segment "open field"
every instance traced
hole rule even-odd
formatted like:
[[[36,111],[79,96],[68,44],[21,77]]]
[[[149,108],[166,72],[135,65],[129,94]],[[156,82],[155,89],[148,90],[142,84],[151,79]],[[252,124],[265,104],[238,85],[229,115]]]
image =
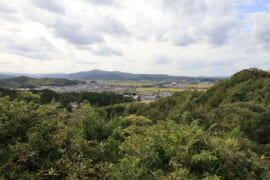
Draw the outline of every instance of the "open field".
[[[206,89],[192,89],[176,88],[136,88],[136,91],[141,92],[175,92],[190,91],[195,91],[193,90],[202,91],[206,91]]]
[[[210,84],[183,84],[187,87],[196,88],[209,88],[215,85],[214,84],[214,83]]]

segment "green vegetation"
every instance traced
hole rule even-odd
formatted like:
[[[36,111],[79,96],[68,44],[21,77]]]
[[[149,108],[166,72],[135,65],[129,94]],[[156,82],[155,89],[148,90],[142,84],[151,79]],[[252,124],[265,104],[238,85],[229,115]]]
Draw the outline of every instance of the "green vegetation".
[[[210,83],[206,84],[183,84],[187,87],[194,88],[209,88],[213,86],[215,84],[213,83]]]
[[[1,89],[0,110],[0,179],[118,179],[148,179],[219,180],[238,180],[249,179],[266,180],[270,179],[270,74],[256,69],[248,69],[240,72],[228,79],[219,82],[206,92],[192,91],[178,92],[173,96],[147,104],[137,102],[117,104],[112,104],[108,106],[92,106],[87,101],[83,101],[78,109],[67,111],[65,107],[60,105],[56,97],[51,101],[43,101],[44,95],[40,92],[12,91]],[[86,99],[81,95],[81,100]]]
[[[134,101],[134,99],[130,97],[125,97],[122,95],[109,92],[98,93],[96,92],[72,92],[58,93],[54,91],[47,89],[43,89],[45,90],[31,90],[32,94],[40,96],[38,102],[41,104],[48,104],[52,102],[59,103],[59,107],[63,108],[67,108],[69,111],[72,107],[72,105],[79,105],[87,101],[88,102],[93,106],[105,106],[122,103],[126,103]],[[1,97],[9,96],[9,98],[13,100],[14,99],[19,98],[24,91],[5,89],[0,87],[0,97],[3,96]]]
[[[15,77],[15,78],[4,79],[0,80],[0,87],[13,88],[36,88],[42,86],[67,86],[81,84],[85,83],[84,81],[74,80],[61,79],[45,78],[35,79],[37,78],[31,78],[23,76],[19,77]]]
[[[133,98],[129,97],[125,97],[122,95],[109,92],[104,92],[100,93],[94,92],[73,92],[57,93],[53,91],[47,89],[39,91],[35,90],[30,91],[34,94],[39,94],[41,98],[41,103],[44,104],[50,103],[51,101],[55,101],[60,103],[64,108],[70,107],[70,103],[75,103],[79,104],[84,102],[85,101],[89,102],[92,106],[106,106],[121,103],[126,103],[134,101]]]

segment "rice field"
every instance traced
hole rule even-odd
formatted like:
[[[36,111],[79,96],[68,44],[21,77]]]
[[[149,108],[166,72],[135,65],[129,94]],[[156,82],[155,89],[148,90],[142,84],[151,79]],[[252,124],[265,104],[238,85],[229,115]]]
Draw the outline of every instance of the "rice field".
[[[196,88],[209,88],[213,86],[215,84],[183,84],[187,87]]]
[[[152,93],[160,92],[175,92],[190,91],[196,91],[194,90],[201,91],[206,91],[206,89],[192,89],[176,88],[136,88],[136,91],[139,92],[154,92]]]

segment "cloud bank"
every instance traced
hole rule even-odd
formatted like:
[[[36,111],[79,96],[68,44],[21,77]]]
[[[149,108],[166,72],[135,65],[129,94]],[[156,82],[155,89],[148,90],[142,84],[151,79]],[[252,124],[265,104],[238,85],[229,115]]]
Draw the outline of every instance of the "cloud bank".
[[[270,1],[266,0],[168,0],[124,0],[79,0],[75,1],[69,0],[27,0],[23,1],[15,0],[11,3],[7,4],[4,0],[0,0],[0,21],[1,25],[0,34],[0,72],[17,72],[38,73],[69,72],[84,71],[93,69],[114,70],[138,73],[159,73],[178,75],[227,76],[244,68],[255,67],[270,70]]]

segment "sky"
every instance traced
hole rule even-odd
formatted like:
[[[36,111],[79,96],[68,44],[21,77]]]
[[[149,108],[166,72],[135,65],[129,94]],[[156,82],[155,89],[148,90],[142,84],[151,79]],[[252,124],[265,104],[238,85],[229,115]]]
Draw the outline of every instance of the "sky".
[[[270,0],[75,0],[8,0],[0,0],[0,72],[31,73],[69,73],[97,69],[111,71],[118,71],[136,73],[201,76],[227,76],[246,68],[255,68],[270,70]]]

